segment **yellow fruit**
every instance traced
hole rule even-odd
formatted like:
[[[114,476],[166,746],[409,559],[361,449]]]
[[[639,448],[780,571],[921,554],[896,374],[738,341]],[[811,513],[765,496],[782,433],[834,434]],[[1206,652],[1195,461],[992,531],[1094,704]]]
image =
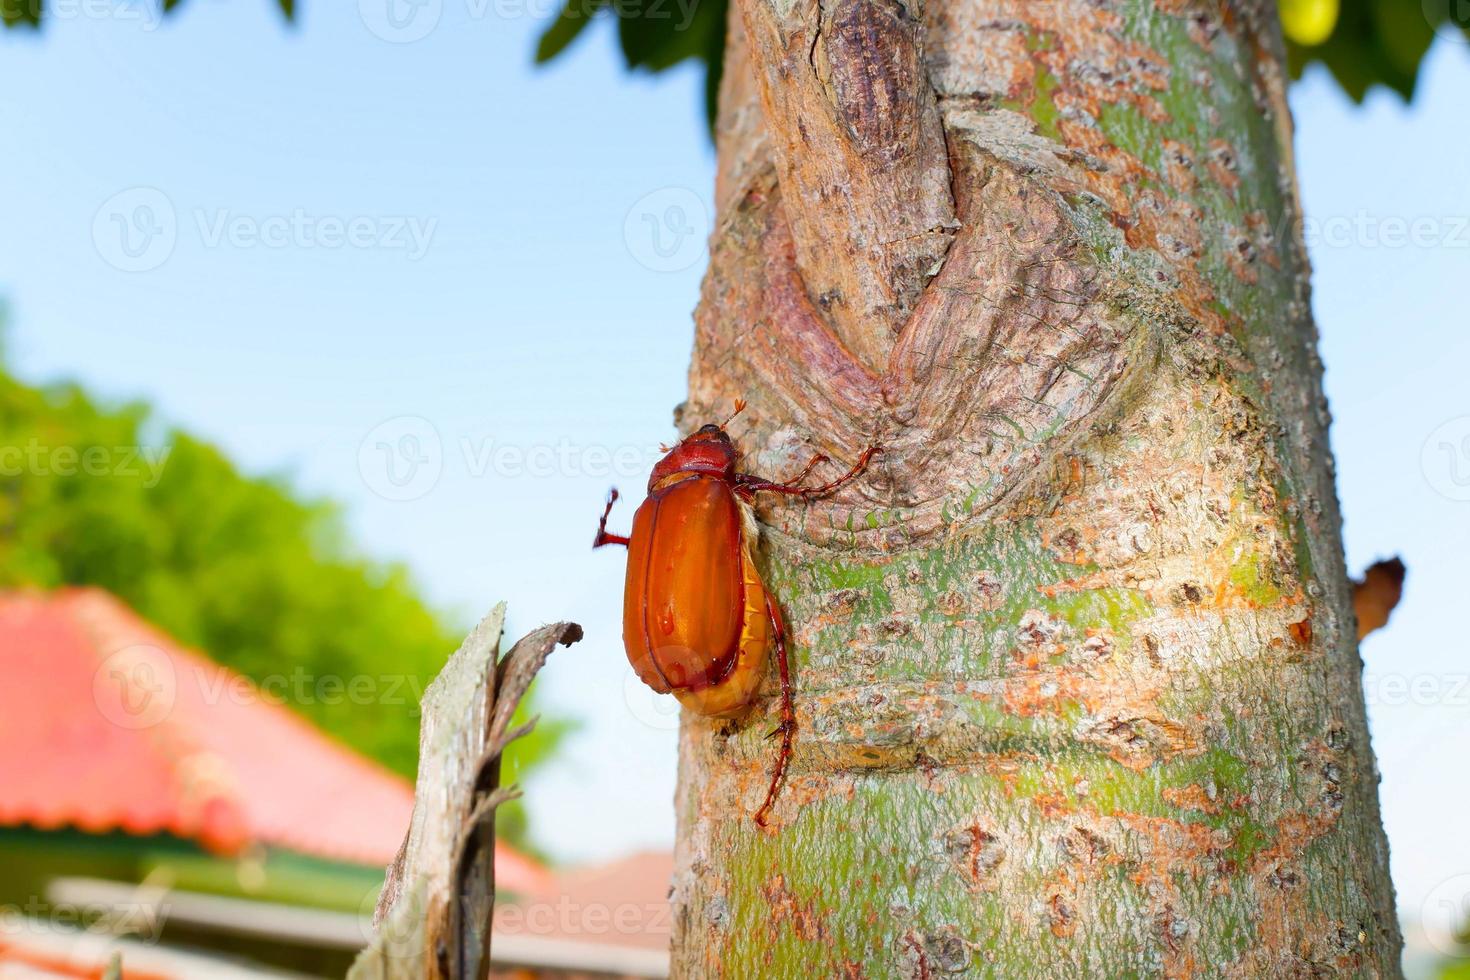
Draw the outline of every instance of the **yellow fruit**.
[[[1286,37],[1297,44],[1308,46],[1321,44],[1329,38],[1335,27],[1339,14],[1339,0],[1280,0],[1279,8],[1282,25]]]

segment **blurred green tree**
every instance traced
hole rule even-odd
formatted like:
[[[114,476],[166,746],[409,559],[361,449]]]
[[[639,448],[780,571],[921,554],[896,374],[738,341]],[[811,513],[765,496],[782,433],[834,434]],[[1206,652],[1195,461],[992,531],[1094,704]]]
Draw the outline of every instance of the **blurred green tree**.
[[[416,771],[419,697],[465,631],[421,600],[403,566],[369,560],[352,549],[337,507],[325,501],[301,501],[284,479],[245,476],[216,448],[182,430],[163,428],[142,402],[113,408],[100,404],[76,384],[29,386],[9,374],[0,355],[0,588],[82,585],[104,587],[175,638],[257,681],[285,677],[285,701],[329,733],[407,777]],[[545,719],[531,736],[516,743],[508,760],[508,778],[521,778],[553,752],[569,723]],[[502,831],[511,842],[529,847],[526,817],[518,805],[503,809]],[[370,680],[373,697],[347,697],[339,686],[359,677]]]

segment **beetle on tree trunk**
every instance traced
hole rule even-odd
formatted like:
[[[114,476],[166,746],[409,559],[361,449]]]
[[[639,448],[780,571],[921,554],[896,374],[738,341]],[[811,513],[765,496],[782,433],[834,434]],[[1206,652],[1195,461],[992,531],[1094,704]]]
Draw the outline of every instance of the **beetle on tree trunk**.
[[[781,734],[781,746],[765,799],[753,819],[764,828],[791,754],[796,727],[784,626],[778,604],[766,589],[752,559],[757,532],[749,504],[757,493],[768,492],[811,499],[833,493],[862,474],[879,448],[870,445],[847,472],[833,481],[809,487],[800,484],[826,457],[818,453],[792,481],[776,482],[736,471],[740,456],[723,424],[707,424],[674,447],[652,468],[647,498],[636,512],[629,536],[610,534],[605,526],[619,492],[611,491],[592,547],[619,544],[628,548],[623,635],[628,659],[641,680],[658,693],[673,693],[683,706],[704,716],[731,718],[742,716],[754,701],[774,644],[781,687],[781,723],[772,735]]]

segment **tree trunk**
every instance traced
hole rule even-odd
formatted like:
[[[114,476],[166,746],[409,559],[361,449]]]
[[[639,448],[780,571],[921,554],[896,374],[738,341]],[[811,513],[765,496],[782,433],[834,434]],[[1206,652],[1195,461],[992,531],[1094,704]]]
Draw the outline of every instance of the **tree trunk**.
[[[776,679],[743,725],[685,716],[681,737],[674,974],[683,977],[1398,977],[1399,944],[1365,716],[1294,181],[1282,49],[1273,3],[1194,0],[735,0],[720,111],[717,223],[698,321],[684,430],[750,402],[731,428],[752,472],[784,477],[817,450],[848,463],[870,442],[884,448],[867,477],[825,502],[761,501],[760,566],[789,621],[799,724],[794,760],[767,833],[752,823],[775,755]]]

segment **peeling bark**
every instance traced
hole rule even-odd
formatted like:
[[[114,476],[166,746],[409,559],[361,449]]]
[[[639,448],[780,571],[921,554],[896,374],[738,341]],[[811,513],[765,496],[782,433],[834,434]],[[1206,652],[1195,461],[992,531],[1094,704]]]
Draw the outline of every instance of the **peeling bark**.
[[[1361,691],[1351,595],[1343,564],[1274,7],[1251,0],[942,0],[914,5],[741,0],[732,27],[721,100],[717,227],[700,309],[684,429],[727,415],[738,397],[750,405],[732,429],[754,472],[788,473],[815,449],[847,462],[872,442],[886,447],[865,478],[827,501],[765,501],[759,563],[790,624],[800,732],[785,789],[765,835],[747,818],[762,797],[778,703],[773,681],[744,726],[685,716],[681,736],[674,968],[676,976],[1398,976],[1399,943]]]
[[[424,692],[419,767],[411,825],[379,895],[374,917],[375,935],[351,966],[347,980],[471,980],[489,976],[491,931],[495,900],[494,825],[496,807],[519,796],[517,788],[499,786],[501,756],[509,743],[533,730],[535,719],[512,730],[509,725],[516,709],[553,648],[581,640],[582,627],[568,622],[544,626],[522,638],[497,662],[506,606],[499,604],[483,618]]]

